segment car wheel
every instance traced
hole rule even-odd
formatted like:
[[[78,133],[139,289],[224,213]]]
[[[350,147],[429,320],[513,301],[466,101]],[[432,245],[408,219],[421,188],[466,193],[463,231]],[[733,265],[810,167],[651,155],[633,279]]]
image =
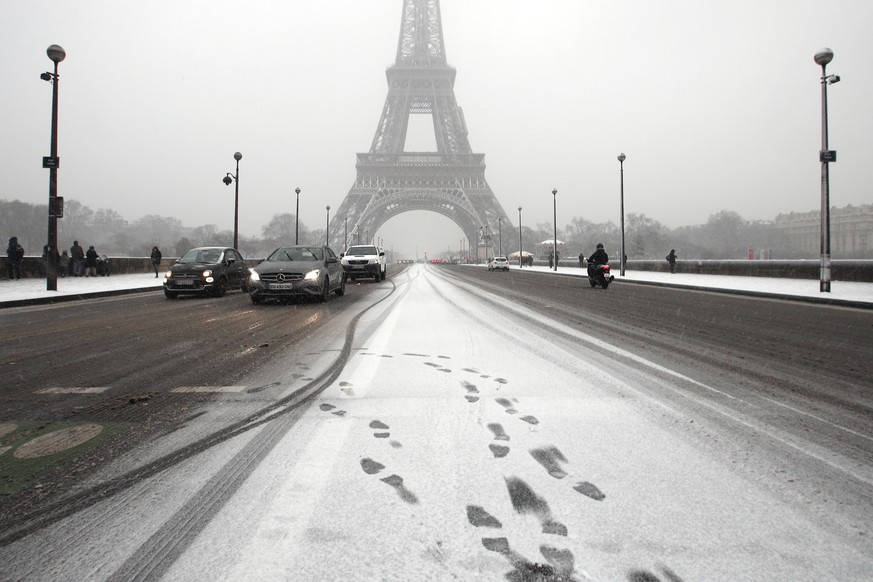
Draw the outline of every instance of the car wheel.
[[[597,283],[593,280],[589,280],[590,285],[592,288],[596,287]]]
[[[339,288],[334,292],[338,296],[342,296],[345,294],[346,278],[344,274],[341,278],[341,282]]]
[[[379,272],[377,272],[374,277],[375,281],[378,282],[381,280],[381,273]]]
[[[322,292],[319,298],[322,303],[324,303],[328,301],[330,290],[330,284],[329,277],[325,277]]]
[[[213,289],[213,293],[215,297],[221,297],[225,295],[227,291],[228,284],[226,278],[220,277]]]
[[[164,292],[165,296],[169,299],[176,299],[178,295],[176,292],[165,290]]]
[[[381,272],[381,279],[383,282],[386,278],[387,274],[387,268],[386,270]]]
[[[263,303],[263,297],[262,297],[258,295],[250,295],[250,299],[253,304],[259,304]]]
[[[249,284],[247,279],[242,282],[240,289],[243,292],[248,293],[249,291]]]

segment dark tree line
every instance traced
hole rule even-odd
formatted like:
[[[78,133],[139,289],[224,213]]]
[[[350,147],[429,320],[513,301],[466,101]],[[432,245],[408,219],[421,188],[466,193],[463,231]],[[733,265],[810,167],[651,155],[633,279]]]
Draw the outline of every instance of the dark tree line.
[[[76,240],[86,248],[93,244],[98,253],[113,256],[148,257],[153,246],[158,246],[165,256],[179,256],[189,249],[197,246],[232,245],[234,233],[230,230],[220,230],[214,225],[186,227],[177,218],[154,215],[147,215],[134,221],[128,221],[115,211],[108,209],[93,210],[73,199],[65,199],[64,218],[57,220],[59,250],[69,249]],[[11,236],[17,236],[27,255],[40,255],[47,239],[47,205],[0,200],[0,239],[5,244]],[[279,244],[294,240],[296,222],[294,214],[276,214],[268,224],[262,226],[262,238],[239,236],[239,249],[245,257],[263,257]],[[299,235],[301,244],[320,243],[324,237],[324,230],[312,231],[300,222]]]

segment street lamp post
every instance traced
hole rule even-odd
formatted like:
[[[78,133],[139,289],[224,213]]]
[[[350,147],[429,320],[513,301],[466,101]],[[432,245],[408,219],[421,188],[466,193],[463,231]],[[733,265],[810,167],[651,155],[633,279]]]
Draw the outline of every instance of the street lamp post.
[[[498,244],[499,256],[503,256],[502,249],[502,217],[498,217],[498,218],[499,239]]]
[[[326,205],[326,246],[329,246],[329,223],[330,221],[329,217],[330,205]]]
[[[519,237],[519,268],[522,268],[523,264],[522,250],[522,207],[520,206],[518,207],[519,219],[518,223]]]
[[[829,162],[836,162],[836,151],[828,150],[827,86],[840,81],[839,75],[826,75],[826,66],[833,60],[834,54],[830,48],[824,48],[815,53],[814,61],[822,67],[821,85],[822,89],[822,142],[820,154],[821,170],[821,220],[820,253],[820,292],[831,292],[830,227],[829,204]]]
[[[295,190],[296,196],[295,224],[295,245],[299,245],[299,195],[301,190],[298,186]]]
[[[347,216],[344,220],[344,235],[343,248],[340,250],[343,252],[345,251],[348,244],[348,219]]]
[[[553,251],[553,255],[554,271],[557,271],[558,256],[557,251],[557,234],[556,211],[556,199],[557,189],[552,189],[553,199],[553,216],[554,226]]]
[[[57,152],[58,110],[58,63],[65,59],[66,54],[63,48],[58,45],[50,45],[47,50],[47,55],[54,64],[54,73],[47,72],[40,75],[43,80],[51,81],[53,86],[52,105],[50,156],[43,159],[43,166],[50,169],[48,212],[48,238],[46,248],[46,291],[57,291],[57,217],[63,215],[62,208],[62,200],[57,197],[57,171],[59,164]]]
[[[621,199],[620,197],[621,219],[620,221],[621,225],[620,264],[620,275],[625,277],[625,265],[626,261],[625,256],[625,245],[624,200],[623,177],[623,162],[625,161],[626,157],[624,153],[620,153],[617,158],[620,163],[621,187]]]
[[[242,154],[239,151],[234,154],[234,158],[236,161],[236,174],[227,173],[223,181],[228,187],[232,181],[235,185],[234,223],[233,248],[238,249],[238,194],[239,190],[238,186],[239,170],[239,162],[242,158]]]

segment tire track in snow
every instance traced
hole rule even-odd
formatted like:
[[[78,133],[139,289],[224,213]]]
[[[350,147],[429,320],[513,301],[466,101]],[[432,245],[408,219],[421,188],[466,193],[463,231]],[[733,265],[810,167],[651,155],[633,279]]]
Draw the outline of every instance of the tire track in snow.
[[[320,375],[291,394],[253,413],[247,417],[132,471],[88,488],[70,496],[45,505],[39,509],[7,524],[6,529],[0,535],[0,547],[5,546],[111,497],[146,479],[164,471],[208,449],[259,426],[287,416],[309,402],[322,392],[337,379],[345,367],[351,354],[355,331],[360,320],[366,313],[391,297],[398,289],[398,285],[389,279],[392,286],[387,294],[364,308],[351,319],[347,327],[343,346],[334,362]],[[238,455],[218,474],[237,471]],[[208,494],[205,489],[201,489],[194,497]],[[268,442],[256,439],[263,446],[268,446]],[[207,523],[201,520],[200,527]],[[141,555],[139,550],[133,555]],[[292,427],[287,425],[286,431]]]

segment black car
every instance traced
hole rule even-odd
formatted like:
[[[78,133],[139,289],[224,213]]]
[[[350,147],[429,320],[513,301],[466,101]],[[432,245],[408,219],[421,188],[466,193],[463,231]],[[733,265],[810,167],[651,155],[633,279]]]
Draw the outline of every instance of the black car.
[[[335,253],[328,246],[295,245],[278,248],[251,271],[249,285],[250,300],[254,303],[260,303],[269,298],[285,299],[295,297],[312,297],[324,302],[328,300],[329,294],[333,291],[338,297],[345,294],[346,275]]]
[[[222,296],[230,289],[248,290],[249,276],[249,269],[240,253],[233,248],[221,247],[199,247],[190,250],[177,260],[164,275],[163,288],[167,298],[174,299],[180,294],[210,294],[217,297]]]

